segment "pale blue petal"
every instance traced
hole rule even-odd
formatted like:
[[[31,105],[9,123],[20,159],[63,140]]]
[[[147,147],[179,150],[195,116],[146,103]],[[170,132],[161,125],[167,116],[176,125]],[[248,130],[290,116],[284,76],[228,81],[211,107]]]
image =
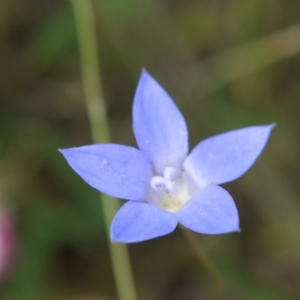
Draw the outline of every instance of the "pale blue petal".
[[[114,197],[139,201],[143,200],[152,175],[151,163],[140,150],[131,147],[113,144],[98,144],[96,145],[85,146],[74,148],[64,149],[60,150],[72,168],[90,185],[100,191]]]
[[[120,208],[113,220],[111,227],[111,237],[112,241],[122,243],[129,243],[138,242],[151,239],[171,233],[175,228],[177,224],[177,220],[174,214],[171,213],[152,205],[142,202],[135,202],[129,201]]]
[[[234,201],[227,191],[216,185],[208,185],[205,189],[200,192],[190,199],[177,213],[177,215],[179,222],[188,228],[199,233],[208,234],[219,234],[240,231],[238,213]]]
[[[184,163],[184,167],[197,182],[201,188],[210,183],[219,184],[234,180],[244,174],[252,165],[261,153],[267,142],[272,129],[275,125],[260,126],[254,126],[231,131],[211,137],[201,142],[195,147],[187,158]]]
[[[147,154],[153,163],[156,172],[161,175],[165,166],[172,166],[178,171],[188,152],[188,133],[185,121],[181,113],[171,98],[161,86],[144,70],[141,75],[135,95],[133,107],[133,129],[139,147],[143,152]]]

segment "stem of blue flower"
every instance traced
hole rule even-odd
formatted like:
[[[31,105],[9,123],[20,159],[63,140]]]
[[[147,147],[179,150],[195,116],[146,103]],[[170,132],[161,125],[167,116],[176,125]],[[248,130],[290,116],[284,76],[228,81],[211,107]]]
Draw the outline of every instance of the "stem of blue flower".
[[[223,293],[223,283],[214,265],[202,248],[200,244],[194,234],[189,230],[182,226],[180,226],[181,229],[195,253],[201,266],[209,279],[211,283],[210,287],[207,293],[203,299],[212,300],[219,300],[221,297]]]
[[[71,0],[75,16],[79,46],[84,90],[87,110],[89,119],[94,143],[101,143],[109,141],[109,131],[104,102],[100,76],[96,34],[95,23],[91,0]],[[134,284],[129,257],[128,250],[126,245],[111,243],[110,238],[109,230],[112,219],[119,207],[118,201],[102,193],[101,197],[104,215],[104,220],[107,231],[108,241],[115,280],[119,300],[137,300]]]

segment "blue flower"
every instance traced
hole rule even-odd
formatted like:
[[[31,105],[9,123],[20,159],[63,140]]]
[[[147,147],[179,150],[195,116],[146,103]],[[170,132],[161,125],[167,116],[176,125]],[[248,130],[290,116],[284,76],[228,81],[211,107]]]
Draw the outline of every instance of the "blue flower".
[[[210,234],[219,234],[239,231],[239,221],[237,209],[231,196],[219,184],[235,180],[248,170],[262,151],[268,139],[274,125],[254,126],[231,131],[208,138],[201,142],[188,154],[188,133],[185,121],[181,113],[165,90],[144,70],[141,75],[135,95],[133,107],[133,130],[140,150],[129,146],[114,144],[98,144],[60,150],[72,168],[90,185],[96,189],[111,196],[123,199],[130,200],[122,206],[116,214],[111,224],[111,239],[116,242],[127,243],[143,241],[171,233],[179,223],[190,229],[199,233]]]

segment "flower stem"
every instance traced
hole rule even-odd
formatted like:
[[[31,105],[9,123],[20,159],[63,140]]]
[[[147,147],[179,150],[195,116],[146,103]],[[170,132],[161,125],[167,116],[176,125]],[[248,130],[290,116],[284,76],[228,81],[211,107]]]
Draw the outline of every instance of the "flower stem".
[[[93,139],[94,143],[101,143],[109,141],[109,131],[108,127],[101,83],[101,76],[99,70],[99,64],[97,44],[94,15],[91,0],[71,0],[75,16],[81,61],[81,65],[86,104]],[[111,221],[119,206],[118,201],[106,195],[102,194],[101,196],[104,215],[104,220],[107,231],[108,241],[117,291],[119,300],[137,300],[135,291],[133,278],[130,264],[128,250],[126,245],[111,243],[109,231]]]
[[[181,229],[195,253],[201,266],[204,270],[204,271],[211,282],[211,284],[206,296],[204,299],[213,300],[217,300],[221,298],[223,291],[223,283],[219,275],[212,262],[203,250],[200,244],[197,240],[194,234],[189,230],[182,226],[180,226]]]

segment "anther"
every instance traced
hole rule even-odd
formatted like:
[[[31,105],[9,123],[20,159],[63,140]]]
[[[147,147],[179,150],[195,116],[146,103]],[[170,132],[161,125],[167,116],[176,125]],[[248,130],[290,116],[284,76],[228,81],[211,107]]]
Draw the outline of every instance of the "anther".
[[[157,176],[155,176],[151,178],[150,184],[152,188],[156,190],[160,190],[164,188],[165,188],[165,181],[163,177]]]
[[[167,193],[171,195],[175,195],[177,192],[176,185],[175,187],[175,182],[173,181],[175,172],[174,168],[170,167],[167,167],[164,169],[163,176],[154,176],[150,181],[150,185],[153,189],[158,190],[160,190],[165,189]]]

